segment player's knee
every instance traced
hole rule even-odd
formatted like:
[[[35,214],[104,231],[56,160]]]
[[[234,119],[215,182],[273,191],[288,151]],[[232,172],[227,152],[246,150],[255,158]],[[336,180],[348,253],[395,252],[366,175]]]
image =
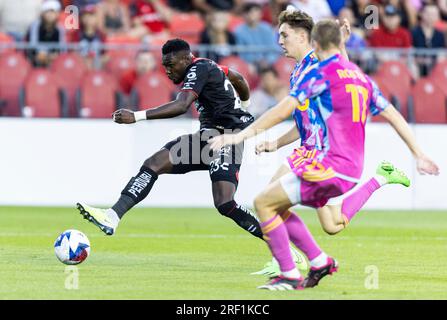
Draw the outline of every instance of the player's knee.
[[[233,200],[223,203],[219,203],[221,204],[215,202],[215,206],[218,211],[221,215],[229,217],[234,209],[237,207],[237,203]]]
[[[340,227],[333,224],[323,224],[322,226],[324,231],[329,235],[335,235],[341,231]]]
[[[160,174],[165,173],[166,163],[166,161],[157,157],[149,157],[142,165],[149,168],[158,174]]]

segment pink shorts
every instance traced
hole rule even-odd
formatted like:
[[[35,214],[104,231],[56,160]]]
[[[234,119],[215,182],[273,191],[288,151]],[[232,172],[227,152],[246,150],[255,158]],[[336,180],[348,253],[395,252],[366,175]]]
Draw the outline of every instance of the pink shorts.
[[[304,147],[300,147],[299,149],[295,149],[293,153],[287,158],[288,163],[294,175],[284,177],[281,182],[293,205],[299,203],[303,205],[315,208],[323,207],[332,198],[337,197],[351,190],[356,184],[355,182],[347,181],[336,176],[336,172],[333,170],[330,159],[326,158],[318,159],[319,152],[314,149],[309,150]]]

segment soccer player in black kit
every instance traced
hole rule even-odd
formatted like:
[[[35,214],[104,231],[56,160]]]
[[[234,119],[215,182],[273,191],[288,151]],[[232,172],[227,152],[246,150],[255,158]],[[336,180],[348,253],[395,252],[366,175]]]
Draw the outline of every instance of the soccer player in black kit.
[[[208,170],[210,174],[214,204],[219,213],[235,221],[240,227],[261,239],[263,235],[258,220],[252,212],[235,202],[234,197],[238,184],[238,173],[241,165],[243,153],[243,144],[224,148],[214,154],[207,143],[210,138],[221,134],[226,130],[242,130],[254,121],[253,117],[241,108],[242,104],[248,102],[250,93],[246,80],[237,72],[207,59],[195,58],[191,52],[189,44],[181,39],[174,39],[166,42],[162,49],[162,63],[170,80],[177,84],[183,83],[182,88],[175,100],[155,108],[136,112],[126,109],[117,110],[113,115],[113,121],[122,124],[129,124],[138,121],[176,117],[187,112],[193,102],[199,112],[200,130],[194,134],[184,135],[169,142],[145,161],[139,171],[124,188],[118,201],[109,209],[100,209],[78,203],[77,207],[83,216],[98,227],[107,235],[113,235],[122,217],[134,206],[148,196],[149,192],[160,175],[165,174],[182,174],[193,171]]]

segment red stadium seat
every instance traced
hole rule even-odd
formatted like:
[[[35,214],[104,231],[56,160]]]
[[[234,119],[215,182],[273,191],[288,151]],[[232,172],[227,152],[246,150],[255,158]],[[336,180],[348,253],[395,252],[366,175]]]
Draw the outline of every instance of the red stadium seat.
[[[220,60],[219,64],[223,66],[226,66],[238,72],[244,76],[248,82],[251,88],[256,87],[256,83],[257,81],[256,77],[252,72],[249,65],[243,60],[240,58],[236,56],[229,56]]]
[[[22,112],[25,117],[60,117],[63,115],[61,98],[57,79],[51,72],[45,69],[36,68],[30,72],[26,79],[24,89],[24,103],[22,107]]]
[[[83,59],[77,53],[71,52],[73,53],[64,53],[58,56],[51,65],[51,69],[56,76],[60,87],[64,89],[67,95],[68,103],[68,116],[73,117],[79,116],[79,113],[76,107],[76,103],[75,99],[76,93],[78,89],[82,78],[87,69]]]
[[[80,111],[82,117],[89,118],[110,118],[112,113],[116,110],[117,104],[117,90],[118,86],[114,77],[103,71],[89,71],[84,76],[81,83],[80,91],[78,100],[78,104]]]
[[[141,110],[159,106],[172,100],[172,94],[174,90],[174,86],[167,77],[163,74],[159,72],[150,73],[142,76],[136,81],[132,95],[132,102]]]
[[[106,70],[117,78],[120,79],[123,74],[124,73],[130,70],[135,69],[135,55],[134,51],[132,55],[131,53],[120,55],[122,54],[115,54],[111,55],[109,60],[106,65]]]
[[[7,116],[21,116],[21,112],[19,102],[19,93],[24,83],[26,77],[31,67],[29,63],[21,53],[13,52],[6,52],[0,55],[0,99],[3,105],[0,109],[0,115]]]
[[[403,62],[397,61],[387,61],[382,64],[379,68],[377,75],[381,77],[383,81],[386,86],[393,94],[397,98],[398,102],[398,106],[397,106],[404,117],[408,118],[408,98],[410,94],[412,82],[413,78],[410,71],[407,66]]]
[[[1,48],[1,45],[12,44],[14,43],[14,39],[10,36],[4,33],[1,33],[0,31],[0,53],[5,52],[13,51],[15,49],[10,48],[6,49],[7,48]]]
[[[438,62],[430,74],[429,78],[435,82],[441,89],[446,96],[447,96],[447,60],[443,60],[445,61]]]
[[[418,80],[412,89],[412,95],[414,107],[414,114],[416,123],[447,123],[446,97],[442,91],[433,80],[427,78],[423,78]]]
[[[288,85],[290,84],[290,76],[294,69],[296,64],[296,60],[282,56],[278,59],[274,65],[274,67],[277,71],[279,75],[280,80],[285,84]]]
[[[191,44],[198,44],[200,37],[200,33],[204,30],[205,25],[201,17],[198,13],[180,13],[175,15],[174,19],[170,23],[170,31],[172,35],[172,38],[181,38],[187,41]]]

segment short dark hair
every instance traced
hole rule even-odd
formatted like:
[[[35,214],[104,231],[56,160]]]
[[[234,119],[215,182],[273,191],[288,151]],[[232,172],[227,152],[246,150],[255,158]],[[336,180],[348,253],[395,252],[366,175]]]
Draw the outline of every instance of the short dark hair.
[[[257,3],[253,2],[248,2],[243,5],[242,10],[243,13],[247,13],[253,9],[255,8],[256,9],[262,10],[262,6]]]
[[[330,49],[331,45],[339,47],[341,43],[341,33],[339,24],[333,20],[322,20],[317,23],[312,31],[312,40],[316,41],[320,45],[323,50]]]
[[[306,31],[308,36],[310,40],[311,32],[314,26],[314,22],[311,16],[303,11],[297,10],[289,11],[291,10],[285,10],[280,13],[278,20],[280,27],[285,22],[293,28],[300,28]]]
[[[172,53],[174,53],[182,51],[186,51],[190,52],[191,51],[188,42],[178,38],[174,39],[169,40],[163,45],[162,50],[162,54],[164,55]]]
[[[262,76],[268,73],[273,73],[275,77],[279,77],[279,74],[277,70],[272,66],[263,66],[265,67],[261,67],[259,71],[260,76]]]

